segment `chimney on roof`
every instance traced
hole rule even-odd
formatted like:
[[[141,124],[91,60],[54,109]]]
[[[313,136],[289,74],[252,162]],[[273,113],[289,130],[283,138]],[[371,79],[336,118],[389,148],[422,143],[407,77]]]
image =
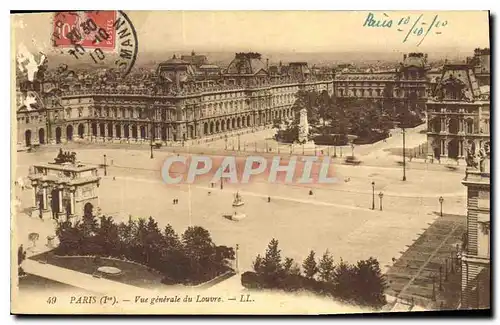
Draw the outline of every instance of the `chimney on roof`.
[[[266,58],[266,70],[270,69],[269,68],[269,60],[270,59]]]
[[[174,53],[172,59],[176,59],[176,55]]]
[[[191,56],[195,56],[195,51],[193,50],[192,49]]]

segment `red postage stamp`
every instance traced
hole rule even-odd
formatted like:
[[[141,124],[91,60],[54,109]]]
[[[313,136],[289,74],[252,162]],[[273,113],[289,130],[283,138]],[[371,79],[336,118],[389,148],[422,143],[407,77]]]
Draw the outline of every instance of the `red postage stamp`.
[[[53,33],[54,46],[65,48],[79,45],[85,48],[99,48],[103,50],[111,50],[115,48],[116,36],[116,30],[114,26],[116,19],[116,11],[74,11],[72,12],[59,12],[55,14],[53,25],[54,30]]]

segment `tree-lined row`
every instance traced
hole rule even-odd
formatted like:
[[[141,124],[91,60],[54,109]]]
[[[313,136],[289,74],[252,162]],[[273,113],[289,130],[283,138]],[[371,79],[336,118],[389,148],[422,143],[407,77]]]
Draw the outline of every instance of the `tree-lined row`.
[[[275,121],[275,127],[278,128],[277,139],[286,142],[294,142],[298,137],[299,111],[303,108],[307,109],[308,119],[311,129],[311,134],[315,142],[331,142],[336,145],[344,145],[347,140],[347,135],[353,135],[359,137],[354,143],[366,143],[378,141],[388,136],[389,130],[399,125],[407,127],[412,127],[422,123],[422,114],[415,103],[416,99],[406,101],[406,104],[397,101],[393,98],[371,99],[352,97],[343,97],[329,96],[327,92],[307,91],[300,90],[296,95],[296,100],[293,107],[297,117],[283,128],[279,128],[282,121]]]
[[[195,284],[207,281],[231,269],[230,260],[234,260],[234,252],[233,248],[215,245],[206,229],[196,226],[190,227],[179,237],[169,224],[161,231],[154,218],[133,220],[130,218],[128,222],[115,223],[112,217],[101,216],[99,219],[88,213],[82,220],[74,225],[68,222],[60,223],[56,232],[60,242],[54,252],[59,255],[98,256],[120,258],[133,261],[163,273],[165,283],[178,283]]]
[[[324,296],[328,296],[337,300],[358,305],[367,306],[378,309],[387,304],[384,292],[386,288],[386,282],[377,260],[373,258],[359,261],[355,264],[346,263],[342,259],[336,264],[330,253],[326,251],[318,261],[313,250],[302,263],[302,268],[291,258],[282,259],[277,240],[273,239],[269,244],[263,257],[258,255],[253,263],[254,272],[245,272],[242,276],[242,284],[248,289],[276,289],[286,291],[308,291]]]

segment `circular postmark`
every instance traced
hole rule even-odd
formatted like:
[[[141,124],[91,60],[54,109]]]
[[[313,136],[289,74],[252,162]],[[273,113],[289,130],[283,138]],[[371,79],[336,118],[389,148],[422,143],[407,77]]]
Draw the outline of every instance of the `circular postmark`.
[[[72,12],[59,12],[54,15],[52,40],[53,46],[62,50],[76,60],[83,61],[87,60],[91,63],[102,64],[115,69],[123,76],[129,74],[135,63],[138,51],[138,40],[135,28],[128,16],[122,11],[76,11]]]

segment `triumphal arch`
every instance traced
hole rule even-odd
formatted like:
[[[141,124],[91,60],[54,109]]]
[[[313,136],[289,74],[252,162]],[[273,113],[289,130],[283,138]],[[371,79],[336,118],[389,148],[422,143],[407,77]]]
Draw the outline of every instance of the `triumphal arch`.
[[[38,216],[42,219],[53,219],[61,221],[69,221],[74,222],[86,214],[92,214],[98,203],[98,190],[100,178],[98,175],[97,167],[81,164],[76,159],[76,153],[63,152],[61,148],[58,155],[53,162],[38,164],[33,165],[30,170],[30,174],[29,178],[33,189],[33,211],[32,215]]]

